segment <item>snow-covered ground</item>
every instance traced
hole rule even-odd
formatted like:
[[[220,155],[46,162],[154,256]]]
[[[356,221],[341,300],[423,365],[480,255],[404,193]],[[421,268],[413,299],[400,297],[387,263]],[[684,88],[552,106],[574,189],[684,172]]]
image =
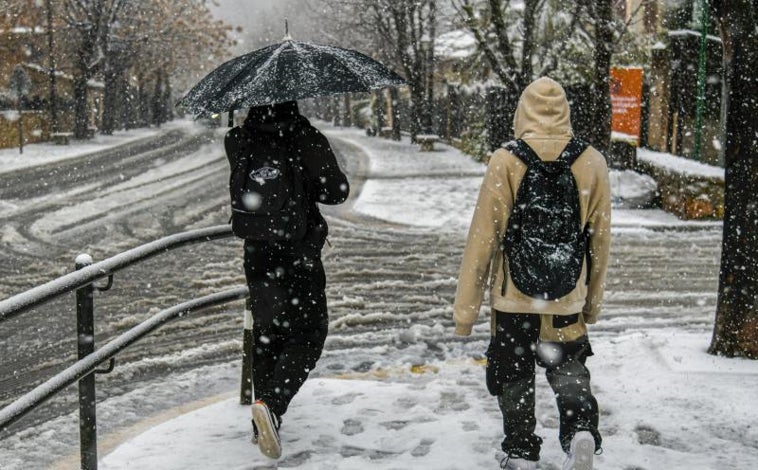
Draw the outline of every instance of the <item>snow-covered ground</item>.
[[[250,442],[249,408],[237,404],[239,362],[204,367],[166,377],[134,391],[98,404],[98,419],[118,420],[122,409],[143,409],[145,419],[129,429],[100,437],[100,469],[253,469],[276,468],[332,469],[498,469],[496,456],[502,432],[497,404],[486,390],[481,355],[486,347],[485,333],[467,340],[453,339],[452,331],[439,325],[423,329],[433,339],[436,355],[422,361],[423,368],[408,358],[419,351],[412,340],[415,324],[398,341],[409,345],[407,355],[385,356],[385,348],[365,349],[360,355],[375,356],[381,367],[338,375],[316,368],[315,375],[295,398],[281,428],[284,454],[278,464],[264,458]],[[758,388],[758,362],[707,356],[710,328],[691,325],[685,332],[677,323],[645,323],[643,314],[637,322],[594,337],[594,355],[588,362],[600,408],[605,452],[596,459],[598,469],[715,469],[758,469],[758,409],[753,405],[752,392]],[[412,230],[449,233],[463,238],[469,221],[484,168],[453,149],[440,145],[437,152],[422,153],[405,141],[399,143],[365,136],[361,131],[329,128],[318,122],[329,137],[349,141],[369,155],[368,178],[352,209],[368,216],[410,226]],[[77,468],[79,455],[56,444],[56,429],[75,429],[75,414],[49,422],[44,431],[30,430],[0,442],[0,468],[23,469],[26,456],[54,451],[61,459],[54,468]],[[557,410],[544,376],[537,375],[538,433],[545,439],[540,469],[559,469],[563,459],[557,440]],[[642,231],[664,228],[708,229],[719,223],[685,223],[659,210],[616,210],[613,217],[614,231]],[[636,194],[631,175],[618,174],[612,179],[628,187],[615,186],[616,194]],[[163,400],[182,404],[168,411],[151,410],[150,403]],[[482,315],[474,333],[487,331],[487,321]]]
[[[97,152],[114,146],[132,142],[139,139],[153,136],[158,133],[158,129],[151,129],[140,129],[129,131],[116,131],[112,136],[96,135],[93,139],[85,141],[76,141],[72,140],[70,145],[55,145],[51,143],[45,143],[31,144],[24,146],[23,153],[19,153],[19,148],[0,149],[0,173],[5,173],[27,167],[41,165],[71,158],[75,158],[87,153]]]
[[[472,215],[485,167],[450,146],[438,145],[435,152],[420,152],[407,141],[397,142],[369,137],[357,130],[328,128],[327,134],[350,142],[362,149],[372,157],[367,181],[353,210],[384,220],[400,224],[434,228],[438,230],[466,231]],[[675,216],[659,209],[626,209],[616,208],[612,215],[612,224],[619,229],[639,229],[654,227],[707,227],[720,226],[721,222],[707,221],[682,221]],[[615,201],[636,200],[655,190],[655,182],[650,177],[630,171],[610,170],[613,197]],[[687,160],[671,156],[668,161]]]
[[[604,453],[596,458],[597,469],[701,470],[758,469],[758,429],[753,425],[758,415],[750,397],[758,385],[758,368],[754,362],[706,356],[707,334],[682,334],[672,330],[648,330],[618,336],[614,341],[594,343],[595,356],[589,359],[594,389],[601,406],[601,430],[604,435]],[[497,405],[484,386],[484,365],[471,359],[452,357],[445,361],[428,364],[423,374],[414,374],[409,369],[389,371],[387,376],[354,378],[319,378],[308,381],[285,417],[281,434],[284,452],[278,467],[313,469],[498,469],[496,457],[502,431]],[[255,469],[278,468],[250,443],[249,407],[241,406],[233,393],[220,395],[215,403],[202,402],[197,409],[169,418],[123,443],[101,460],[101,470],[152,469]],[[557,441],[557,414],[544,376],[538,375],[538,433],[545,439],[539,469],[558,469],[564,458]]]

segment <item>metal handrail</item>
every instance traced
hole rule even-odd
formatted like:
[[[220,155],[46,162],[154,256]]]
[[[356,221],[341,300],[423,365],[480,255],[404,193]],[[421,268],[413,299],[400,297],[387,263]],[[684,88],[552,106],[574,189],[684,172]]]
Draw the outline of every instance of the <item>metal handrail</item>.
[[[177,319],[191,312],[245,298],[249,295],[248,287],[238,287],[185,302],[162,311],[117,337],[91,354],[73,364],[7,406],[0,411],[0,428],[8,426],[53,396],[80,379],[94,372],[97,366],[111,359],[118,353],[170,321]]]
[[[95,263],[80,270],[70,273],[21,293],[0,301],[0,323],[64,294],[80,288],[144,260],[154,257],[164,252],[190,244],[225,238],[233,236],[230,225],[222,225],[207,228],[194,230],[168,236],[126,251],[105,260]]]
[[[93,295],[95,291],[107,291],[112,284],[114,273],[162,253],[190,244],[231,237],[233,233],[229,224],[190,231],[168,236],[126,251],[93,265],[90,255],[80,254],[76,260],[76,271],[65,275],[0,302],[0,323],[67,293],[76,291],[78,361],[0,410],[0,430],[5,428],[75,382],[79,382],[79,413],[81,460],[83,470],[97,470],[97,456],[95,373],[108,373],[113,370],[115,355],[166,323],[198,310],[249,297],[248,287],[239,287],[188,301],[161,311],[135,327],[115,338],[99,349],[95,350],[93,338],[94,332],[94,310]],[[240,403],[247,404],[251,403],[252,389],[251,367],[252,333],[252,320],[247,300],[243,338],[242,377],[240,392]],[[95,286],[93,282],[108,276],[107,286]],[[104,361],[111,361],[107,369],[96,369]]]

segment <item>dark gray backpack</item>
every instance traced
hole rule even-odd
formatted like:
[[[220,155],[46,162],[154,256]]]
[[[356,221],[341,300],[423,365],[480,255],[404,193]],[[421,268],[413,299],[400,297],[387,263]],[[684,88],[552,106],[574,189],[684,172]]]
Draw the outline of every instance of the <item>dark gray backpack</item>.
[[[250,240],[265,241],[293,241],[302,239],[306,232],[307,222],[307,200],[304,177],[299,156],[282,138],[274,138],[264,135],[252,135],[244,131],[243,137],[245,141],[231,171],[229,184],[232,210],[231,220],[233,233],[238,237]]]
[[[559,299],[575,288],[581,273],[584,259],[588,258],[588,232],[581,224],[578,188],[570,167],[587,147],[587,143],[575,138],[569,142],[555,162],[544,162],[525,141],[519,139],[506,144],[505,148],[522,160],[528,168],[518,188],[503,243],[505,260],[504,269],[508,269],[514,284],[523,293],[532,297],[547,300]]]

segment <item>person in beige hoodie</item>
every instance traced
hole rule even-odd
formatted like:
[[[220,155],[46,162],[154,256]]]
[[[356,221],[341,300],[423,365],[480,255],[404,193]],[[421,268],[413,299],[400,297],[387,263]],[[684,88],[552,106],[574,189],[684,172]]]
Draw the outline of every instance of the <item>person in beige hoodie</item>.
[[[598,430],[598,406],[590,387],[590,375],[584,360],[592,354],[586,325],[597,322],[600,311],[610,247],[610,187],[605,157],[589,145],[570,167],[578,188],[581,225],[588,235],[588,254],[575,288],[558,299],[548,300],[527,296],[515,286],[504,255],[503,241],[518,189],[528,166],[511,151],[501,148],[492,154],[479,194],[462,259],[454,307],[455,335],[469,336],[479,313],[488,283],[491,309],[491,340],[487,352],[486,380],[489,392],[497,397],[503,417],[505,437],[501,446],[506,455],[501,468],[536,468],[542,439],[534,433],[536,425],[534,413],[535,364],[545,367],[548,381],[556,395],[560,417],[559,439],[569,458],[564,468],[592,468],[592,453],[600,450],[602,440]],[[514,117],[514,135],[534,150],[543,162],[555,161],[573,137],[568,101],[561,84],[544,77],[534,81],[522,93]],[[576,462],[581,449],[586,454],[579,457],[585,467]]]

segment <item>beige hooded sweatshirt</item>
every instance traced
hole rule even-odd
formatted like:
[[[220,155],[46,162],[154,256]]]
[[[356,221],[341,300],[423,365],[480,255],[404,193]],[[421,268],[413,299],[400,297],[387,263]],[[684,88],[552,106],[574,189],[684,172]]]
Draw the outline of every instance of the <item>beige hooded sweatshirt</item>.
[[[574,290],[557,300],[539,300],[525,295],[516,288],[509,274],[504,276],[504,260],[501,244],[519,185],[526,171],[526,165],[517,157],[505,149],[498,149],[491,157],[479,194],[462,260],[454,306],[455,334],[469,336],[480,311],[485,288],[489,282],[493,323],[495,312],[544,314],[540,335],[544,341],[572,341],[588,333],[585,324],[596,323],[600,311],[610,247],[610,223],[611,209],[608,173],[605,158],[595,149],[589,146],[571,167],[579,191],[581,227],[590,226],[591,282],[586,286],[586,263]],[[542,77],[530,84],[521,95],[514,118],[515,137],[525,140],[544,161],[555,161],[572,136],[569,105],[563,88],[554,80]],[[567,315],[581,313],[579,322],[560,329],[553,329],[551,315]]]

